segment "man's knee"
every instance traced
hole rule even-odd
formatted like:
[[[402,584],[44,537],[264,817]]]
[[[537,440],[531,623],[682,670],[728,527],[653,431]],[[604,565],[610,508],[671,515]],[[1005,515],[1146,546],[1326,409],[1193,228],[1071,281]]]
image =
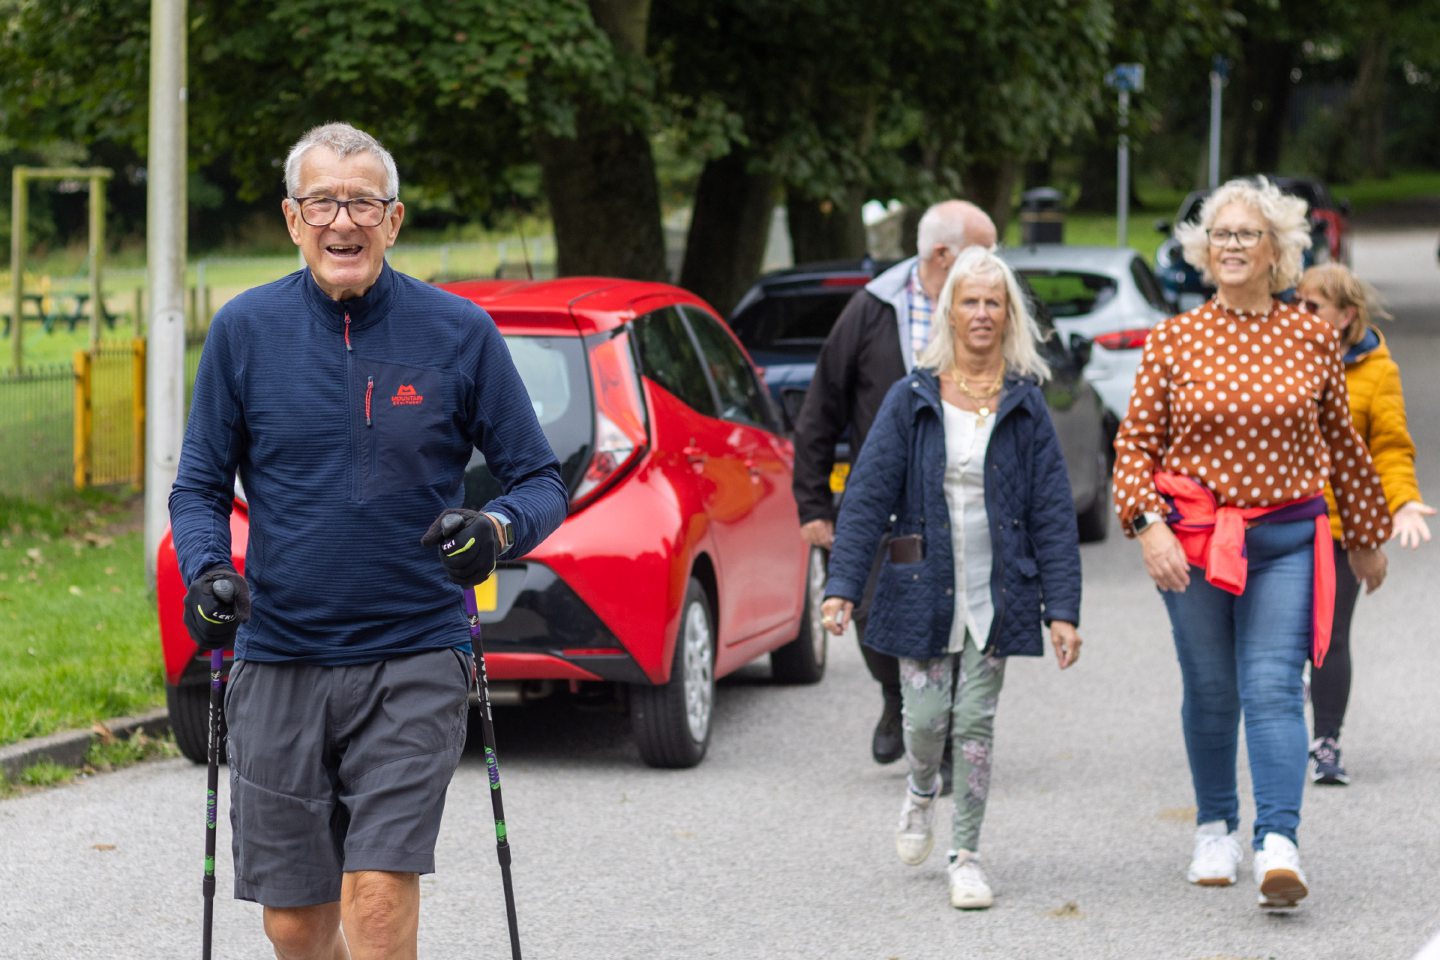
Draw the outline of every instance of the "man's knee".
[[[282,908],[266,907],[264,911],[264,930],[275,949],[278,960],[329,960],[336,955],[336,948],[340,931],[340,910],[338,902],[295,908]]]
[[[396,873],[380,871],[363,871],[345,874],[343,899],[345,930],[352,945],[364,944],[382,956],[402,955],[407,944],[413,948],[418,930],[418,875],[411,873]]]

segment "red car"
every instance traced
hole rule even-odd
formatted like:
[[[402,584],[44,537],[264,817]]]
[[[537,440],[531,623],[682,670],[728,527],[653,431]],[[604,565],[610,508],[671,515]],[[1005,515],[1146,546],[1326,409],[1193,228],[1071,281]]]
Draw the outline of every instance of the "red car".
[[[825,556],[802,543],[792,490],[793,450],[754,366],[727,326],[707,304],[683,290],[663,284],[594,278],[569,278],[542,282],[491,281],[445,284],[444,288],[487,309],[507,342],[570,491],[570,514],[557,531],[523,560],[504,562],[478,592],[492,699],[504,703],[605,684],[627,695],[635,739],[646,764],[684,768],[701,762],[711,735],[716,679],[768,653],[775,679],[812,684],[823,677],[828,635],[818,621]],[[158,558],[158,603],[172,726],[183,754],[198,762],[205,761],[209,669],[180,622],[183,588],[168,532]],[[467,471],[465,502],[479,507],[499,491],[478,450]],[[248,525],[243,497],[237,497],[231,532],[237,568],[242,569]]]

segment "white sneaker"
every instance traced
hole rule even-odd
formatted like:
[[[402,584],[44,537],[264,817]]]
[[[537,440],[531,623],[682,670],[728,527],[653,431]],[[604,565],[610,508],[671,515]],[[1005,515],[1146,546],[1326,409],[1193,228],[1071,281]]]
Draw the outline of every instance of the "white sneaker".
[[[1209,886],[1229,886],[1236,882],[1238,866],[1242,857],[1242,850],[1234,832],[1227,831],[1226,821],[1212,821],[1200,825],[1196,831],[1193,856],[1187,874],[1187,880],[1194,884]]]
[[[1276,832],[1264,835],[1261,848],[1255,852],[1253,867],[1258,890],[1259,907],[1275,909],[1293,908],[1309,893],[1296,844]]]
[[[993,893],[980,863],[978,853],[963,850],[959,850],[947,868],[951,905],[958,909],[985,909],[993,905]]]
[[[907,788],[905,800],[902,806],[895,839],[897,852],[901,860],[908,865],[919,865],[930,855],[934,844],[932,825],[941,782],[937,776],[932,792],[928,795],[917,793]]]

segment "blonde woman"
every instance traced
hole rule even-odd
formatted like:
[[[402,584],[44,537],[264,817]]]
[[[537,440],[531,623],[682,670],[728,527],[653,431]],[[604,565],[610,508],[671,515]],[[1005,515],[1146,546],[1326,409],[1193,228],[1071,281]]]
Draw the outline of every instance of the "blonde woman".
[[[1009,655],[1042,655],[1042,620],[1050,625],[1051,644],[1060,669],[1072,666],[1079,654],[1080,561],[1074,508],[1062,455],[1039,384],[1050,372],[1036,349],[1038,330],[1010,268],[990,250],[972,246],[958,255],[937,300],[934,331],[913,372],[891,386],[860,453],[840,511],[821,621],[838,636],[861,598],[886,525],[890,534],[863,643],[899,660],[908,782],[895,844],[904,863],[919,866],[930,854],[948,719],[953,737],[954,811],[948,880],[951,905],[963,909],[984,909],[993,903],[993,891],[980,862],[978,841],[989,792],[994,718]]]
[[[1182,724],[1197,808],[1197,831],[1187,879],[1204,887],[1233,885],[1242,859],[1236,767],[1239,727],[1243,716],[1256,813],[1251,840],[1259,903],[1266,908],[1294,907],[1309,891],[1296,846],[1309,743],[1304,714],[1303,669],[1308,657],[1322,664],[1328,644],[1334,560],[1323,490],[1328,480],[1336,487],[1347,559],[1357,579],[1375,589],[1385,576],[1384,542],[1392,528],[1379,478],[1349,416],[1338,334],[1328,324],[1274,296],[1300,279],[1302,251],[1311,243],[1304,204],[1263,179],[1229,181],[1209,196],[1196,222],[1177,228],[1185,258],[1218,288],[1210,302],[1158,324],[1147,339],[1128,411],[1116,437],[1115,500],[1125,534],[1138,538],[1147,572],[1160,592],[1169,616],[1183,682]]]
[[[1297,304],[1338,331],[1343,351],[1350,414],[1378,470],[1393,523],[1392,538],[1412,550],[1431,537],[1425,518],[1436,512],[1422,501],[1415,473],[1415,446],[1408,430],[1399,370],[1373,320],[1387,317],[1374,290],[1341,264],[1327,264],[1306,270],[1297,288]],[[1344,561],[1343,531],[1332,490],[1326,487],[1337,574],[1331,645],[1323,665],[1311,668],[1311,701],[1313,709],[1312,783],[1342,785],[1349,783],[1338,743],[1348,701],[1352,677],[1349,632],[1360,586]]]

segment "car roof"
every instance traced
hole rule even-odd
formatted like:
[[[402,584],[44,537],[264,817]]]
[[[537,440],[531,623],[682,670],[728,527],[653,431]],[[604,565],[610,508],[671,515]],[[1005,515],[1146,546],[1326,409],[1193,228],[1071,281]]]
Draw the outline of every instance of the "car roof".
[[[1048,269],[1120,272],[1129,271],[1131,262],[1140,255],[1132,248],[1059,244],[1040,244],[1000,248],[999,253],[1004,260],[1016,269]]]
[[[503,332],[541,332],[582,336],[614,329],[636,316],[665,306],[683,303],[714,313],[713,309],[692,293],[670,284],[605,277],[582,276],[542,280],[475,280],[439,284],[440,288],[472,301],[489,312]]]

